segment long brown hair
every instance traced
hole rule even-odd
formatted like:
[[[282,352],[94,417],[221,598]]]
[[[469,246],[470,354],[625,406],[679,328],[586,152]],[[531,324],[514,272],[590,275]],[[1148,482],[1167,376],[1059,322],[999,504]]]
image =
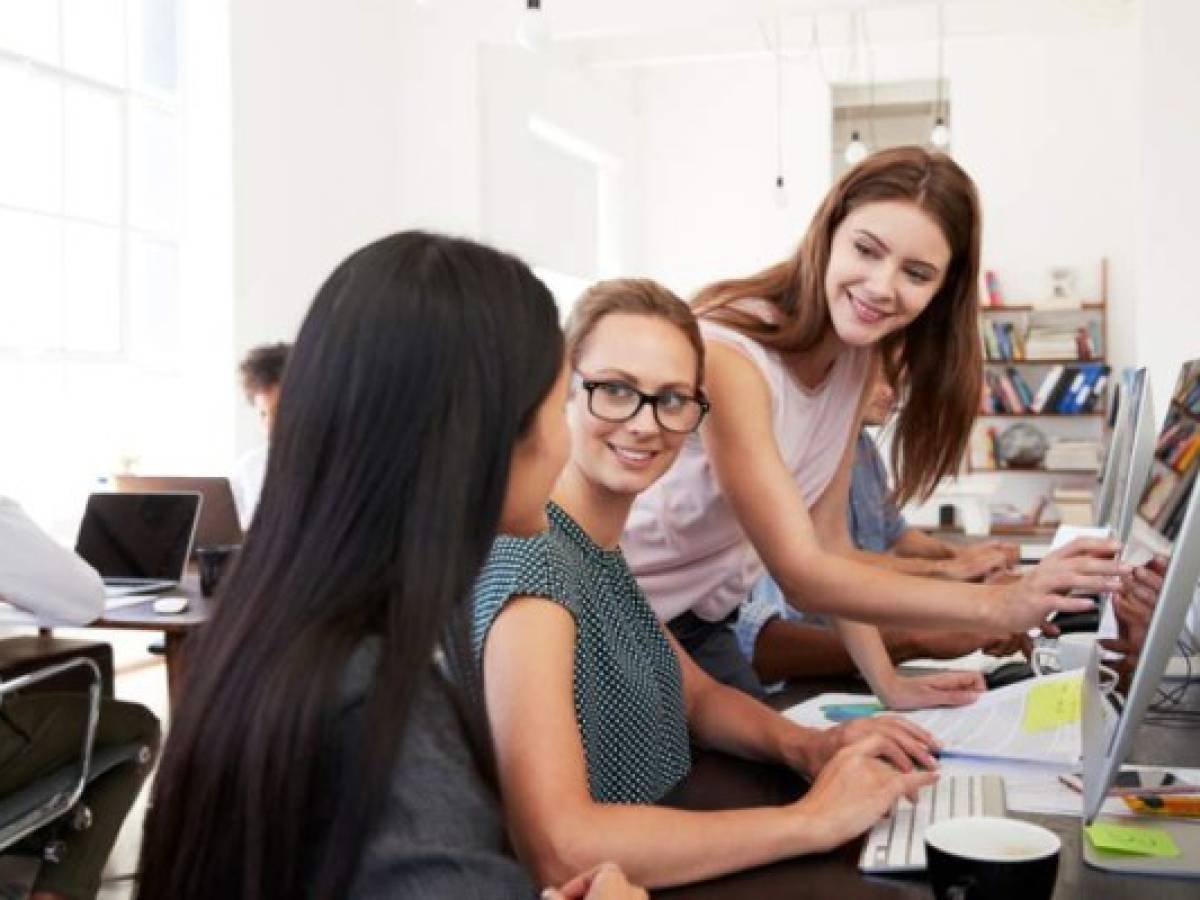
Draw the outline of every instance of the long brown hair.
[[[698,315],[736,329],[767,347],[782,352],[802,352],[814,349],[832,326],[824,286],[834,232],[853,209],[869,203],[903,200],[913,203],[936,221],[951,248],[951,260],[943,282],[928,307],[907,327],[885,337],[880,346],[881,364],[891,386],[905,399],[898,417],[892,450],[897,502],[927,497],[942,479],[956,472],[967,445],[981,390],[982,362],[977,323],[981,214],[976,188],[967,174],[948,156],[918,147],[899,147],[875,153],[844,174],[827,195],[793,256],[753,276],[716,282],[702,290],[692,303]],[[779,311],[776,321],[766,322],[736,307],[735,301],[750,298],[765,300]]]

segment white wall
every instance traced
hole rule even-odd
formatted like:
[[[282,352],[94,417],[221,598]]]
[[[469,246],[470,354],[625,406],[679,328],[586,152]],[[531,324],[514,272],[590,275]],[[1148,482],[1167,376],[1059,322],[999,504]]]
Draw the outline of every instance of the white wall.
[[[514,49],[513,26],[520,9],[472,0],[446,0],[425,4],[396,0],[335,4],[322,0],[241,0],[231,5],[233,112],[235,354],[264,341],[291,340],[319,284],[347,253],[368,240],[405,228],[428,228],[493,241],[555,270],[590,278],[631,266],[635,249],[638,132],[632,96],[623,79],[585,73],[564,53],[534,56]],[[532,139],[526,123],[533,112],[549,118],[603,150],[612,161],[597,196],[594,173],[556,158]],[[237,408],[237,444],[241,451],[262,441],[252,414],[244,405]],[[577,200],[595,199],[600,214],[595,233],[561,227],[564,222],[581,223]],[[546,181],[547,166],[559,162],[557,182]]]
[[[1097,292],[1099,257],[1110,256],[1110,288],[1120,317],[1128,320],[1136,283],[1137,35],[1133,22],[1127,26],[1048,35],[1011,33],[993,37],[961,37],[949,41],[946,63],[951,92],[954,155],[978,182],[985,207],[985,264],[997,271],[1010,297],[1027,299],[1043,292],[1048,267],[1059,264],[1078,266],[1082,291]],[[766,56],[729,62],[670,66],[643,69],[645,243],[648,270],[685,290],[720,275],[747,273],[794,247],[828,184],[829,90],[811,56],[786,61],[784,147],[790,203],[783,213],[773,203],[776,116],[773,60]],[[872,53],[877,80],[935,76],[935,47],[911,44],[881,48]],[[1133,356],[1128,321],[1114,328],[1115,356],[1124,362]],[[825,67],[835,73],[846,70],[827,58]]]
[[[238,355],[257,343],[292,339],[314,292],[336,264],[352,249],[397,227],[396,204],[400,177],[397,64],[403,56],[396,2],[330,3],[319,0],[241,0],[230,5],[233,102],[234,265],[234,348]],[[244,406],[237,420],[238,446],[243,449],[261,441],[253,416]]]
[[[480,49],[480,70],[482,234],[486,240],[518,253],[530,263],[585,279],[636,272],[642,207],[640,192],[640,125],[632,83],[628,75],[587,71],[560,54],[533,54],[511,45],[492,44]]]
[[[1117,366],[1134,361],[1134,311],[1137,301],[1137,215],[1139,158],[1136,24],[1125,27],[1066,34],[1010,36],[1003,38],[964,38],[949,47],[955,156],[977,181],[985,209],[985,265],[996,270],[1007,298],[1017,300],[1045,295],[1048,267],[1065,264],[1077,268],[1081,293],[1094,298],[1099,292],[1098,262],[1101,255],[1109,259],[1109,359]]]
[[[1143,157],[1140,259],[1136,338],[1137,358],[1149,366],[1158,414],[1163,414],[1181,362],[1200,356],[1200,307],[1194,273],[1197,248],[1200,244],[1200,188],[1194,175],[1200,155],[1200,128],[1196,127],[1200,92],[1200,60],[1195,51],[1195,36],[1200,33],[1200,5],[1188,0],[1150,0],[1144,4],[1141,37],[1141,116],[1138,125]]]
[[[795,248],[827,186],[830,132],[829,90],[809,61],[784,62],[784,130],[786,206],[778,206],[776,188],[776,76],[773,62],[765,58],[645,69],[641,74],[643,129],[643,260],[646,271],[685,296],[717,277],[747,274],[783,257]]]

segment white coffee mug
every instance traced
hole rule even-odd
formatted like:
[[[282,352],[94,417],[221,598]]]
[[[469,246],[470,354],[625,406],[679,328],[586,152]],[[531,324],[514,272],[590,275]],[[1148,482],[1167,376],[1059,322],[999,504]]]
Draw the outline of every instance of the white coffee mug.
[[[1084,632],[1063,634],[1053,643],[1036,647],[1033,651],[1030,662],[1032,668],[1039,677],[1048,673],[1069,671],[1083,668],[1087,664],[1097,637],[1096,633]]]

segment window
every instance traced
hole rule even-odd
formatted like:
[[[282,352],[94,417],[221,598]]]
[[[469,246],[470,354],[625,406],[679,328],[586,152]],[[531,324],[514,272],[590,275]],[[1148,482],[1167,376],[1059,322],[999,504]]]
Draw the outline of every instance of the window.
[[[0,4],[0,116],[5,125],[0,158],[0,355],[122,361],[153,360],[177,341],[179,291],[176,277],[181,197],[178,0],[3,0]]]
[[[220,320],[225,294],[212,291],[193,301],[180,283],[185,261],[183,137],[194,143],[198,125],[184,129],[183,82],[196,83],[197,73],[184,67],[182,11],[191,0],[0,0],[0,397],[5,439],[0,442],[0,493],[14,496],[42,523],[69,541],[87,494],[102,476],[132,466],[161,470],[202,471],[194,460],[215,457],[229,428],[212,415],[199,430],[192,424],[200,410],[207,416],[225,387],[201,363],[210,356],[218,373],[232,369],[209,322]],[[189,220],[186,233],[225,234],[229,229]],[[188,21],[208,20],[210,3],[188,5]],[[198,154],[189,143],[189,157],[196,168],[217,153]],[[189,263],[198,272],[213,269],[207,258]],[[194,63],[199,54],[191,43],[186,61]],[[210,194],[221,189],[209,178]]]

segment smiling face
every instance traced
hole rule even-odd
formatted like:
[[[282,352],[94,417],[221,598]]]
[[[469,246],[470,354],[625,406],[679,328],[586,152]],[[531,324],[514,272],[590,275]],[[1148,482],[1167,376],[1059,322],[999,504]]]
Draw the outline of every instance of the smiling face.
[[[625,382],[645,394],[658,395],[671,392],[692,396],[696,395],[697,354],[679,326],[654,316],[619,313],[608,315],[598,322],[586,338],[575,367],[584,380]],[[661,429],[649,404],[645,404],[632,419],[618,423],[604,421],[589,411],[587,391],[577,385],[568,404],[568,420],[572,437],[571,465],[591,484],[614,494],[634,496],[652,485],[673,463],[687,435]]]
[[[916,205],[903,201],[884,201],[865,204],[851,211],[834,232],[824,285],[834,332],[845,345],[865,347],[910,324],[929,304],[942,284],[952,256],[949,244],[936,222]]]

